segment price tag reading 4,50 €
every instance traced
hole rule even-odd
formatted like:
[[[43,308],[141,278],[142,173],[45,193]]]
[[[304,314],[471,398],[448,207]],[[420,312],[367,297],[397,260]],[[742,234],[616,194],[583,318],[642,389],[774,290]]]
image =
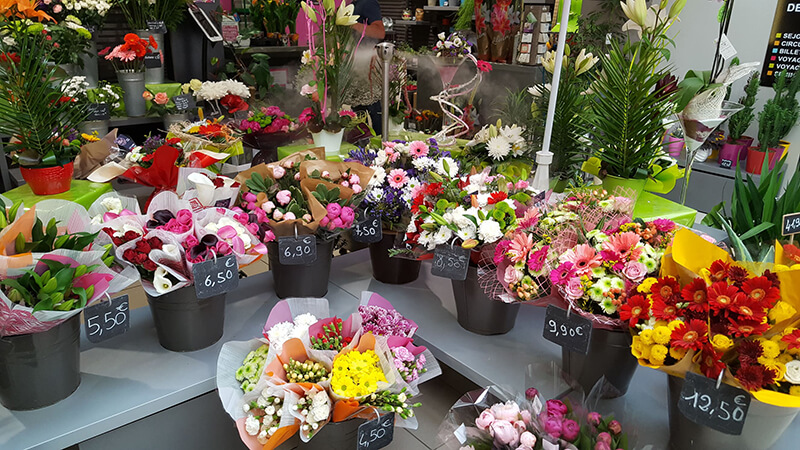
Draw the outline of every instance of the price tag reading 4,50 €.
[[[370,421],[361,424],[358,429],[358,441],[357,450],[374,450],[382,448],[391,443],[393,439],[395,413],[392,412]]]
[[[544,338],[574,352],[584,354],[588,354],[592,329],[591,321],[574,312],[568,315],[564,309],[551,305],[547,306],[543,334]]]
[[[238,264],[235,255],[232,254],[227,256],[221,257],[193,265],[192,270],[194,278],[196,294],[199,299],[208,298],[229,292],[237,288],[239,283],[238,268]]]
[[[113,298],[109,301],[101,301],[93,305],[87,307],[84,311],[86,338],[93,343],[98,343],[127,332],[130,326],[129,304],[128,295],[124,295]]]
[[[467,276],[470,251],[459,246],[442,245],[435,248],[431,273],[436,276],[448,278],[455,280],[465,280]]]
[[[785,214],[782,218],[782,235],[785,236],[792,235],[800,233],[800,213],[794,213],[790,214]]]
[[[286,265],[301,265],[313,263],[317,259],[316,244],[316,237],[312,235],[304,235],[297,237],[280,237],[278,241],[279,263]]]
[[[376,243],[383,239],[382,232],[382,224],[379,216],[368,216],[355,222],[351,230],[352,237],[356,242],[367,243]]]
[[[695,423],[709,427],[723,433],[733,435],[741,435],[751,399],[750,393],[722,382],[717,389],[717,381],[695,373],[687,372],[678,403],[678,408],[684,416]]]

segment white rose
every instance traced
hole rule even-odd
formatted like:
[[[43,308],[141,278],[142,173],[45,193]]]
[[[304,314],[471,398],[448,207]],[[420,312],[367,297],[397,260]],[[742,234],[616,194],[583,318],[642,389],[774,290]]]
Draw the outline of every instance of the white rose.
[[[258,434],[260,429],[260,425],[259,421],[256,417],[252,416],[248,416],[246,419],[245,426],[246,431],[249,435],[254,436]]]
[[[269,404],[267,399],[260,395],[256,402],[259,407],[262,408],[266,407]]]
[[[785,363],[786,371],[784,376],[787,381],[793,384],[800,384],[800,360],[793,360]]]

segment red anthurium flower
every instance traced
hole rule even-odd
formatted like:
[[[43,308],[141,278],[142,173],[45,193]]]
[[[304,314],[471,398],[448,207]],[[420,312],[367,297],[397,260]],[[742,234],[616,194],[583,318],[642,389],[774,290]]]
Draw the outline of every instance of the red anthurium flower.
[[[792,333],[785,335],[780,339],[788,344],[788,349],[793,349],[800,348],[800,329],[795,329]]]
[[[679,296],[681,291],[680,286],[676,279],[672,277],[662,277],[651,287],[651,291],[655,299],[660,299],[667,303],[673,304],[677,302]]]
[[[750,298],[757,302],[761,303],[764,307],[771,308],[780,297],[780,290],[772,285],[772,283],[765,275],[747,280],[743,284],[742,289],[748,296]]]
[[[735,286],[729,285],[724,281],[720,281],[712,284],[707,290],[710,308],[717,313],[732,309],[736,300],[737,296],[745,296]]]
[[[699,278],[695,278],[692,282],[684,287],[681,294],[684,301],[688,302],[688,309],[697,312],[704,312],[708,311],[708,298],[706,285],[703,279]]]
[[[632,329],[640,320],[645,320],[649,319],[649,313],[650,303],[645,296],[639,295],[635,295],[627,299],[626,303],[619,308],[620,319],[629,321],[629,325]]]
[[[700,320],[693,319],[688,323],[683,323],[674,329],[671,336],[672,341],[670,345],[680,348],[700,350],[704,344],[708,342],[708,328],[706,323]]]

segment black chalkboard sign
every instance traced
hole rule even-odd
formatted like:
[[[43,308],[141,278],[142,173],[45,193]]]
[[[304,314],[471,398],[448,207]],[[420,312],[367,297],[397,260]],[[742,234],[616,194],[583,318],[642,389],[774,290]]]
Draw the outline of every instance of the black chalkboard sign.
[[[733,167],[733,161],[731,160],[725,159],[721,159],[719,162],[720,167],[729,169]]]
[[[207,298],[226,293],[231,291],[237,288],[239,283],[238,270],[238,264],[235,255],[232,254],[227,256],[221,257],[193,265],[192,269],[196,294],[199,299]]]
[[[123,134],[119,134],[115,140],[115,144],[121,149],[123,149],[127,151],[131,151],[136,145],[134,141],[128,136]]]
[[[733,435],[741,435],[751,399],[750,393],[722,382],[717,389],[717,381],[692,372],[687,372],[683,387],[678,402],[678,408],[685,417],[698,424],[703,425],[723,433]]]
[[[89,341],[94,343],[98,343],[119,335],[126,333],[130,327],[130,323],[129,302],[128,295],[123,295],[118,297],[113,298],[109,301],[101,301],[90,306],[84,309],[84,321],[86,336]]]
[[[431,273],[434,275],[455,280],[466,280],[469,263],[470,251],[459,246],[442,245],[435,248]]]
[[[317,260],[316,241],[315,235],[303,235],[296,237],[280,237],[278,241],[279,263],[286,265],[303,265],[312,263]]]
[[[794,213],[790,214],[785,214],[782,219],[782,235],[785,236],[792,235],[800,233],[800,213]]]
[[[358,437],[357,450],[376,450],[385,447],[391,443],[393,439],[395,412],[392,412],[361,424],[358,429]]]
[[[366,243],[375,243],[381,241],[383,237],[382,232],[382,223],[380,217],[372,215],[374,216],[366,216],[353,223],[351,231],[352,238],[357,242]]]
[[[162,66],[161,55],[160,51],[146,54],[144,59],[145,67],[151,69],[155,68],[159,68]]]
[[[543,337],[571,351],[582,354],[588,354],[592,332],[592,325],[591,321],[574,312],[568,315],[566,310],[553,305],[548,305],[544,322]]]
[[[88,106],[88,114],[87,121],[101,121],[110,119],[110,112],[108,104],[104,103],[90,103]]]
[[[194,97],[190,94],[182,94],[172,98],[177,110],[184,111],[195,107],[195,102]]]
[[[148,20],[147,23],[148,31],[159,34],[163,34],[167,32],[167,30],[164,21],[156,20]]]

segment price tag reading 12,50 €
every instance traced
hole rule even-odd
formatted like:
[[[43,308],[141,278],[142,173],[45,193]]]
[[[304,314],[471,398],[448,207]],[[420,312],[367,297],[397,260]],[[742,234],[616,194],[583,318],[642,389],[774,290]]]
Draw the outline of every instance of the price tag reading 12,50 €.
[[[436,276],[448,278],[455,280],[465,280],[468,272],[470,250],[465,249],[459,246],[440,245],[435,248],[431,273]]]
[[[382,224],[379,216],[368,216],[355,222],[351,230],[353,240],[363,243],[375,243],[382,240]]]
[[[678,409],[686,418],[698,424],[706,426],[726,434],[735,435],[741,435],[751,399],[750,393],[722,382],[717,389],[717,381],[695,373],[687,372],[678,403]]]
[[[126,333],[130,327],[128,295],[121,295],[123,296],[113,298],[109,301],[102,301],[88,307],[84,311],[86,337],[90,342],[97,343],[104,341],[118,335]]]
[[[208,298],[229,292],[237,288],[239,283],[238,268],[238,264],[235,255],[231,255],[220,257],[200,263],[194,264],[192,268],[194,279],[196,294],[199,299]]]
[[[374,450],[382,448],[391,443],[393,439],[395,413],[392,412],[375,419],[366,422],[360,425],[358,429],[358,441],[357,450]]]
[[[317,260],[316,243],[316,237],[312,235],[304,235],[296,237],[280,237],[278,241],[279,263],[286,265],[303,265],[312,263]]]
[[[592,325],[591,321],[574,312],[568,314],[564,309],[551,305],[547,306],[543,334],[544,338],[574,352],[584,354],[588,354],[592,329]]]

